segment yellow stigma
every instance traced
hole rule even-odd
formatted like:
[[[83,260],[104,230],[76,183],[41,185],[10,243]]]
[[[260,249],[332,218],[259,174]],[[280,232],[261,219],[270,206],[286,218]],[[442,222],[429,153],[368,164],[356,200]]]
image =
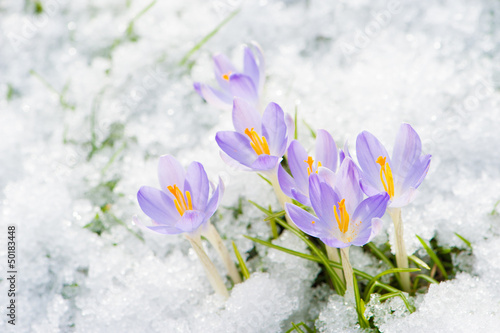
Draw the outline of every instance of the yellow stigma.
[[[389,195],[391,199],[393,198],[394,194],[394,183],[391,169],[388,162],[386,162],[386,157],[379,156],[375,162],[381,166],[380,173],[380,178],[385,190]]]
[[[345,234],[348,230],[349,224],[349,215],[346,210],[345,203],[345,199],[343,199],[338,203],[338,210],[339,212],[337,214],[337,207],[335,204],[334,207],[334,211],[335,217],[339,227],[340,231]]]
[[[230,76],[232,72],[230,71],[228,71],[228,72],[222,75],[222,78],[227,81],[229,81]]]
[[[307,167],[308,175],[310,175],[313,171],[313,165],[314,161],[312,157],[310,156],[308,156],[308,159],[303,161],[307,164],[308,164],[308,169]],[[317,165],[318,168],[322,166],[320,160],[319,162],[318,160]],[[314,171],[317,173],[318,173],[318,170]]]
[[[247,127],[245,130],[245,134],[249,137],[251,141],[250,143],[255,152],[259,155],[265,154],[270,155],[270,151],[265,137],[264,136],[260,137],[259,136],[257,132],[252,128],[249,130]]]
[[[185,191],[185,198],[184,196],[178,187],[174,184],[173,186],[169,186],[167,187],[171,194],[175,197],[174,201],[176,208],[181,216],[188,210],[192,210],[192,204],[191,195],[189,191]],[[186,204],[186,200],[187,198],[187,202]]]

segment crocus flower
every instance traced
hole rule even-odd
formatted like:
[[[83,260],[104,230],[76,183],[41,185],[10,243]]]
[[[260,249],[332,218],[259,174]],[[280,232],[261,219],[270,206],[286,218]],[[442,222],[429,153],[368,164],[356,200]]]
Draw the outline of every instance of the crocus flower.
[[[223,183],[219,183],[210,196],[210,184],[206,173],[202,165],[197,162],[192,162],[185,171],[182,166],[175,158],[169,155],[164,155],[159,159],[158,174],[161,189],[144,186],[139,189],[137,196],[140,207],[153,221],[154,225],[146,227],[161,234],[178,234],[182,233],[195,234],[206,226],[209,219],[214,213],[217,208],[223,192]]]
[[[351,245],[361,246],[367,243],[380,231],[382,223],[380,217],[384,215],[389,199],[389,195],[385,193],[380,193],[363,200],[363,194],[359,185],[359,175],[356,167],[350,158],[345,158],[336,175],[335,188],[322,180],[318,174],[313,173],[309,178],[309,191],[311,204],[316,216],[292,204],[286,203],[286,210],[295,225],[307,234],[319,238],[328,246],[338,248],[345,248]]]
[[[311,174],[318,173],[318,168],[323,167],[335,172],[337,168],[338,155],[339,153],[335,142],[330,134],[324,130],[317,130],[315,159],[309,155],[300,143],[296,140],[292,141],[288,149],[287,160],[292,176],[290,176],[280,164],[278,171],[278,178],[282,190],[287,196],[292,198],[305,205],[310,206],[309,193],[309,178]]]
[[[219,86],[218,90],[203,83],[195,82],[194,87],[198,94],[211,104],[222,109],[229,109],[231,108],[234,97],[240,97],[255,106],[259,105],[259,97],[261,94],[265,77],[264,74],[264,58],[261,49],[256,43],[252,43],[252,47],[245,46],[244,50],[243,71],[238,71],[225,55],[219,53],[213,57],[214,63],[215,76]]]
[[[260,114],[255,107],[243,99],[235,97],[232,114],[235,131],[221,131],[216,134],[216,141],[222,151],[221,156],[226,163],[248,171],[252,170],[262,172],[275,170],[278,164],[286,150],[289,140],[289,126],[284,113],[280,106],[275,103],[269,103],[262,116]]]
[[[416,194],[416,190],[422,182],[426,175],[430,165],[431,155],[421,155],[421,141],[415,130],[408,124],[403,123],[400,127],[396,137],[392,157],[390,157],[386,149],[374,135],[366,131],[359,134],[356,141],[357,159],[362,170],[361,183],[364,192],[369,196],[378,193],[385,192],[389,194],[391,201],[389,207],[393,208],[397,208],[405,206],[413,200]]]

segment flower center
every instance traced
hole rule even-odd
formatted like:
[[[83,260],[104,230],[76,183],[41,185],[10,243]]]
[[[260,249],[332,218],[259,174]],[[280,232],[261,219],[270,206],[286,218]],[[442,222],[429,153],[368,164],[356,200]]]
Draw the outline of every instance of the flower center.
[[[185,198],[184,196],[178,187],[174,183],[173,187],[169,186],[167,187],[171,194],[175,197],[174,201],[176,208],[181,216],[183,216],[186,210],[192,210],[192,204],[191,195],[189,191],[185,191]],[[187,202],[186,204],[186,200],[187,198]]]
[[[250,143],[255,152],[259,155],[265,154],[270,155],[270,151],[265,137],[264,136],[260,137],[259,136],[257,132],[252,128],[249,130],[247,127],[245,130],[245,134],[249,137],[251,141]]]
[[[222,78],[227,81],[229,81],[230,76],[232,73],[233,72],[229,71],[228,72],[222,75]]]
[[[389,195],[391,199],[393,198],[394,194],[394,183],[391,169],[388,162],[386,162],[386,157],[379,156],[375,162],[381,166],[380,173],[380,178],[385,190]]]
[[[338,213],[337,211],[337,207],[335,204],[334,207],[334,211],[335,217],[339,227],[340,231],[345,234],[348,230],[349,224],[349,219],[350,221],[349,215],[346,210],[345,203],[345,199],[343,199],[338,203]]]
[[[308,156],[308,159],[303,161],[307,164],[308,164],[308,169],[307,167],[308,175],[310,175],[313,171],[313,165],[314,161],[312,157],[310,156]],[[319,162],[318,160],[317,165],[318,168],[322,166],[320,160]],[[317,173],[318,173],[318,170],[314,171]]]

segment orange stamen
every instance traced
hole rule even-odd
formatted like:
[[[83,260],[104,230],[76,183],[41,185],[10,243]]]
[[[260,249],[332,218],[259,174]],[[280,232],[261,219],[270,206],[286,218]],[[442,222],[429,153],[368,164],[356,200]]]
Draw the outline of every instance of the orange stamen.
[[[389,195],[391,199],[393,198],[394,194],[394,184],[392,172],[388,162],[386,162],[386,157],[379,156],[375,162],[381,166],[380,173],[380,178],[383,185],[384,189]]]
[[[339,227],[340,231],[345,234],[348,230],[349,224],[349,219],[350,219],[349,215],[346,210],[345,203],[345,199],[343,199],[338,203],[338,210],[339,212],[337,214],[337,207],[335,204],[334,207],[334,211],[335,217]]]
[[[307,169],[309,177],[313,171],[313,165],[314,161],[312,157],[310,156],[308,156],[308,159],[303,161],[307,164],[308,164],[308,168]],[[320,161],[318,161],[317,164],[317,168],[321,167],[322,165]],[[318,173],[318,170],[314,171],[317,173]]]
[[[193,209],[192,204],[191,195],[189,191],[185,191],[185,198],[184,196],[178,187],[174,184],[173,186],[168,186],[167,188],[174,197],[175,197],[174,202],[176,208],[181,216],[188,210],[192,210]],[[186,197],[187,199],[187,204],[186,201]]]
[[[228,72],[222,75],[222,78],[227,81],[229,81],[230,76],[232,73],[233,72],[229,71]]]
[[[266,139],[264,136],[260,137],[259,136],[257,132],[252,128],[249,130],[247,127],[245,130],[245,134],[249,137],[251,141],[250,143],[255,152],[259,155],[265,154],[270,155],[270,152],[268,144]]]

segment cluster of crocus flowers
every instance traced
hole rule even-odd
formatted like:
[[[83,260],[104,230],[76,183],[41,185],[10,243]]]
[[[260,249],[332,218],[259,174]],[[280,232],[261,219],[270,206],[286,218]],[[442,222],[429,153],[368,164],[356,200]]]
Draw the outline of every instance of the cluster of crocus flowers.
[[[209,279],[216,292],[226,297],[228,293],[223,281],[212,262],[204,251],[201,242],[201,236],[207,238],[222,258],[230,276],[234,283],[239,283],[241,279],[235,265],[215,228],[209,221],[219,205],[223,192],[223,185],[220,179],[217,187],[210,183],[204,168],[199,162],[192,162],[185,171],[182,165],[171,155],[166,155],[159,158],[158,174],[160,189],[147,186],[141,187],[137,194],[139,204],[144,213],[152,219],[153,225],[146,228],[162,234],[183,234],[190,242],[203,265]],[[213,191],[209,189],[215,187]]]
[[[195,82],[194,87],[198,94],[202,97],[209,103],[219,108],[231,110],[234,96],[245,100],[255,107],[259,107],[259,99],[262,92],[265,77],[264,70],[265,66],[264,59],[260,46],[255,43],[250,44],[252,45],[244,47],[243,66],[243,70],[239,71],[224,54],[218,54],[213,57],[215,77],[218,84],[218,89],[209,86],[203,83]]]

